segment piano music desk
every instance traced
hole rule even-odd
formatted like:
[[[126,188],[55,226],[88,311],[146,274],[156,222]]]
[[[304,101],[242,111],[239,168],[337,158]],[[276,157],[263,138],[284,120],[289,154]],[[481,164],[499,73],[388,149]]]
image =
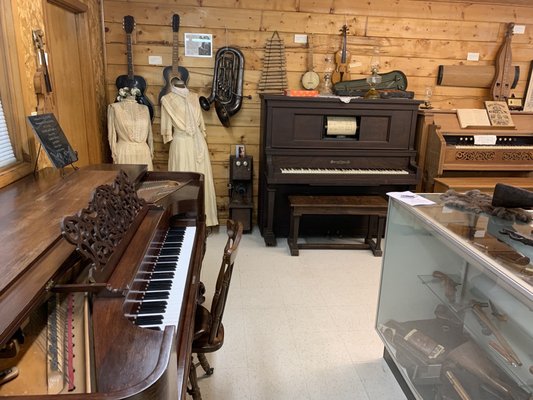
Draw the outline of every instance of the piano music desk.
[[[370,195],[366,196],[307,196],[294,195],[289,196],[290,212],[290,226],[287,240],[291,255],[294,256],[299,256],[299,249],[370,249],[374,256],[382,256],[381,241],[384,232],[385,220],[387,213],[388,202],[382,197]],[[368,226],[366,236],[363,243],[298,243],[300,218],[304,215],[347,215],[368,216]],[[377,230],[374,241],[374,228],[377,224]]]

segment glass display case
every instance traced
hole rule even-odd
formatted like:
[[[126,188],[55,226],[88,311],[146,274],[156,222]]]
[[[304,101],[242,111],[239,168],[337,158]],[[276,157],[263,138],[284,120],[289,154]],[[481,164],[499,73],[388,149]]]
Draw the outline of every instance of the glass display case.
[[[435,201],[435,205],[412,207],[397,199],[390,198],[376,328],[384,343],[384,356],[410,399],[457,399],[462,400],[533,399],[533,265],[529,262],[533,255],[533,249],[531,245],[532,225],[509,221],[496,217],[453,209],[443,205],[437,193],[423,196]]]

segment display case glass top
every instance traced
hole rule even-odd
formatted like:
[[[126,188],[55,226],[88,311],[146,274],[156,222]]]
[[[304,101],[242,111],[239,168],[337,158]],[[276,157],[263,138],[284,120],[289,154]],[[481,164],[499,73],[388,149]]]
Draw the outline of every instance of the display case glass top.
[[[414,398],[427,399],[531,399],[533,387],[533,248],[528,242],[532,228],[531,224],[519,223],[481,213],[469,212],[445,206],[437,194],[424,195],[436,202],[433,206],[412,207],[396,199],[390,200],[376,328],[384,343],[386,352],[407,384]]]

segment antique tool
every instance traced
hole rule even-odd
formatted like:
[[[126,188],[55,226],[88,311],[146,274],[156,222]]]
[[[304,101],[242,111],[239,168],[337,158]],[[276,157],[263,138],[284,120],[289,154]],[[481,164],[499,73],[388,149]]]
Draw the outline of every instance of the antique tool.
[[[518,356],[514,351],[501,332],[494,324],[491,320],[485,313],[482,308],[483,304],[479,302],[473,302],[472,309],[474,314],[482,324],[482,325],[490,330],[497,340],[499,346],[503,352],[502,355],[505,354],[504,358],[510,361],[510,364],[516,366],[521,366],[522,362]]]
[[[460,285],[460,283],[457,283],[451,278],[446,274],[440,271],[434,271],[432,275],[434,277],[439,279],[443,283],[445,290],[445,295],[448,300],[452,303],[456,302],[455,301],[456,287]]]
[[[349,80],[351,79],[349,62],[350,54],[347,50],[346,41],[346,36],[348,29],[344,24],[340,31],[342,32],[342,48],[335,55],[336,68],[333,72],[332,77],[332,81],[335,85],[338,82]]]
[[[451,370],[446,370],[445,375],[448,380],[451,384],[454,389],[461,399],[462,400],[471,400],[471,398],[459,380]]]
[[[527,245],[533,246],[533,238],[531,237],[526,236],[518,232],[508,228],[505,228],[498,231],[502,234],[507,235],[512,239],[518,241]],[[532,273],[533,273],[533,269],[529,268],[524,269],[528,270]]]
[[[146,105],[149,109],[150,117],[152,120],[154,115],[153,106],[150,100],[144,94],[146,87],[146,81],[141,75],[134,75],[132,49],[132,34],[135,27],[135,21],[133,16],[128,15],[123,17],[123,28],[126,33],[127,43],[127,51],[128,73],[127,75],[121,75],[116,78],[115,84],[117,89],[125,88],[126,87],[130,89],[137,88],[140,90],[140,95],[136,97],[136,101],[140,104]]]
[[[514,26],[514,23],[509,23],[508,25],[504,43],[499,50],[496,60],[496,73],[491,88],[492,99],[495,101],[505,101],[510,96],[510,92],[512,81],[511,77],[512,73],[512,57],[511,44]]]
[[[239,49],[232,47],[223,47],[218,50],[216,54],[211,95],[207,98],[203,96],[199,97],[200,106],[206,111],[210,109],[210,104],[214,102],[217,115],[223,126],[230,127],[230,117],[238,112],[242,105],[242,101],[243,97],[250,99],[252,96],[243,96],[244,68],[244,57],[242,53]]]
[[[507,384],[501,381],[498,377],[498,371],[494,365],[474,342],[468,341],[452,350],[449,354],[449,359],[456,363],[459,366],[465,369],[480,379],[493,389],[506,396],[506,398],[513,398],[511,391]]]
[[[159,103],[161,103],[162,96],[170,92],[173,86],[180,87],[184,87],[187,83],[189,79],[189,71],[184,67],[179,65],[179,34],[180,18],[178,14],[174,14],[172,18],[173,42],[172,65],[164,68],[163,75],[165,81],[165,85],[160,92],[159,97]]]

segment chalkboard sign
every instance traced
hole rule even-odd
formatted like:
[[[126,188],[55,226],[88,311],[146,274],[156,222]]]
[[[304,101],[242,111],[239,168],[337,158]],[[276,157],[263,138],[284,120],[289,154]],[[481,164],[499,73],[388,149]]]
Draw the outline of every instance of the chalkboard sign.
[[[50,160],[56,168],[62,168],[77,161],[78,160],[77,155],[72,148],[53,113],[48,113],[27,117],[33,129],[45,150]]]

